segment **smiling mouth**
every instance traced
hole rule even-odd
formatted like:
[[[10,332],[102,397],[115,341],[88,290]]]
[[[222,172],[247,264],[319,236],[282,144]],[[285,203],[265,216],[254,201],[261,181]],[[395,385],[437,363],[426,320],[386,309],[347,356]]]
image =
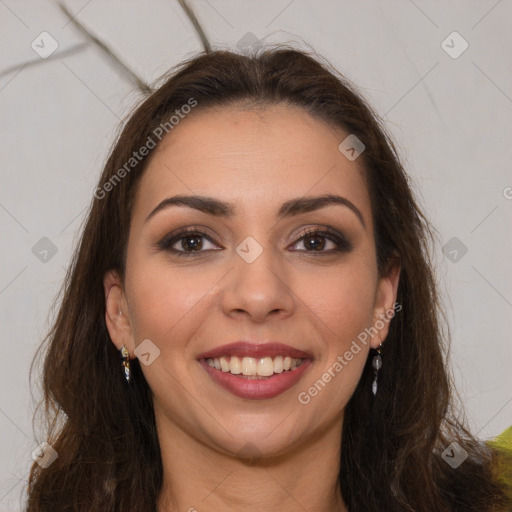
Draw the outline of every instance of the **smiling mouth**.
[[[263,357],[249,357],[224,356],[217,358],[210,358],[204,359],[209,366],[221,372],[228,373],[246,379],[265,379],[271,377],[275,374],[280,374],[286,372],[293,372],[302,365],[304,359],[287,356]]]

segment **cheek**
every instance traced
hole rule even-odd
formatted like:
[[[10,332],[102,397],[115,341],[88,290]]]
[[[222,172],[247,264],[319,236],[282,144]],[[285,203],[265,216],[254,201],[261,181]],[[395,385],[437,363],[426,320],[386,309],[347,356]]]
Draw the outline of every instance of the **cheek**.
[[[133,251],[129,256],[126,269],[126,287],[135,346],[148,338],[160,349],[163,361],[180,373],[186,368],[177,368],[178,360],[194,360],[192,340],[205,337],[204,326],[213,326],[216,321],[226,326],[226,318],[222,318],[222,287],[233,277],[226,274],[226,266],[212,263],[195,264],[186,262],[182,264],[171,263],[160,255],[148,255],[140,251]],[[330,366],[349,349],[352,341],[368,326],[372,315],[375,290],[376,271],[371,264],[371,251],[364,247],[337,262],[331,263],[293,261],[286,269],[286,280],[289,287],[293,314],[286,322],[294,335],[299,329],[318,359],[319,369]],[[349,374],[364,363],[363,356],[360,364],[350,364]],[[289,293],[284,286],[283,293]],[[238,296],[242,303],[244,297]]]
[[[145,338],[149,338],[162,348],[170,338],[174,345],[179,342],[179,338],[176,334],[186,325],[190,323],[192,318],[196,318],[201,309],[200,304],[205,295],[215,282],[203,273],[182,272],[160,266],[154,269],[149,265],[145,265],[133,273],[127,288],[130,298],[130,309],[134,334],[136,338],[136,343]]]
[[[313,282],[305,283],[300,297],[307,297],[305,302],[312,313],[310,317],[314,319],[317,340],[321,348],[318,352],[320,356],[315,363],[315,369],[301,390],[298,400],[303,405],[311,404],[324,414],[333,414],[343,409],[353,393],[361,376],[368,355],[370,337],[365,330],[371,326],[375,294],[376,272],[361,259],[349,265],[324,272]]]
[[[213,314],[212,299],[222,288],[222,279],[226,268],[213,265],[170,266],[157,257],[145,257],[136,253],[127,263],[126,283],[133,329],[136,344],[146,338],[163,343],[171,337],[178,343],[175,333],[192,322],[200,323],[209,312]],[[311,263],[298,264],[288,272],[288,285],[294,297],[295,313],[309,317],[311,323],[324,333],[323,339],[333,341],[341,350],[344,340],[357,334],[366,327],[371,316],[375,291],[376,272],[362,254],[354,254],[344,262],[329,266]],[[209,298],[209,289],[214,293]]]
[[[347,264],[318,271],[313,277],[313,275],[299,279],[300,290],[297,294],[319,320],[326,335],[323,339],[332,340],[330,344],[340,349],[362,330],[369,326],[373,312],[376,287],[376,272],[361,259],[353,258]]]

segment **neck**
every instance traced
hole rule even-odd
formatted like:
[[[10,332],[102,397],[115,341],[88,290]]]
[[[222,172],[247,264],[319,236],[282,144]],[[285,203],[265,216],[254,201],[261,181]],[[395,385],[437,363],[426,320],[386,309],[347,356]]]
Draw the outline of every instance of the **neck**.
[[[158,499],[157,512],[175,512],[179,511],[198,512],[205,510],[212,512],[233,512],[242,510],[249,512],[264,510],[285,510],[289,512],[348,512],[342,498],[338,481],[339,468],[342,418],[337,418],[336,422],[316,437],[289,447],[281,455],[265,456],[249,443],[245,446],[247,454],[254,448],[256,453],[252,453],[252,458],[243,458],[217,451],[211,446],[202,443],[157,414],[156,418],[163,465],[163,484]]]

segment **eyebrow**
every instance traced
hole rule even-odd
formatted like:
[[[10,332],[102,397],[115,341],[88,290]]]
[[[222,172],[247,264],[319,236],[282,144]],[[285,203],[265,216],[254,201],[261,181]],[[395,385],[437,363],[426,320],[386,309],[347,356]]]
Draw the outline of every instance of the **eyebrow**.
[[[164,199],[158,204],[147,217],[145,223],[159,212],[173,206],[186,206],[210,215],[227,218],[234,217],[237,213],[237,207],[232,203],[226,202],[213,198],[205,196],[198,196],[178,195]],[[347,207],[357,216],[363,226],[366,227],[364,219],[359,209],[349,199],[336,195],[329,194],[315,197],[302,197],[289,200],[282,204],[277,214],[277,218],[280,219],[318,210],[333,205],[339,205]]]

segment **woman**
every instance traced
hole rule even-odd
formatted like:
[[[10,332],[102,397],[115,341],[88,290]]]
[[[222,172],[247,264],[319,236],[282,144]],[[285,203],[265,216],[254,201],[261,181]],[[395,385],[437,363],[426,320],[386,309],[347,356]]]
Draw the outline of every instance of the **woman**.
[[[439,303],[428,255],[431,231],[414,198],[394,148],[371,110],[335,71],[310,56],[290,49],[273,49],[250,57],[219,51],[202,54],[181,65],[131,116],[111,153],[96,190],[83,235],[66,282],[62,305],[50,335],[44,370],[45,403],[52,419],[47,440],[57,455],[50,464],[34,463],[30,477],[28,510],[175,511],[181,510],[436,511],[506,510],[505,495],[493,470],[501,460],[489,447],[480,445],[451,413],[451,386],[444,362]]]

